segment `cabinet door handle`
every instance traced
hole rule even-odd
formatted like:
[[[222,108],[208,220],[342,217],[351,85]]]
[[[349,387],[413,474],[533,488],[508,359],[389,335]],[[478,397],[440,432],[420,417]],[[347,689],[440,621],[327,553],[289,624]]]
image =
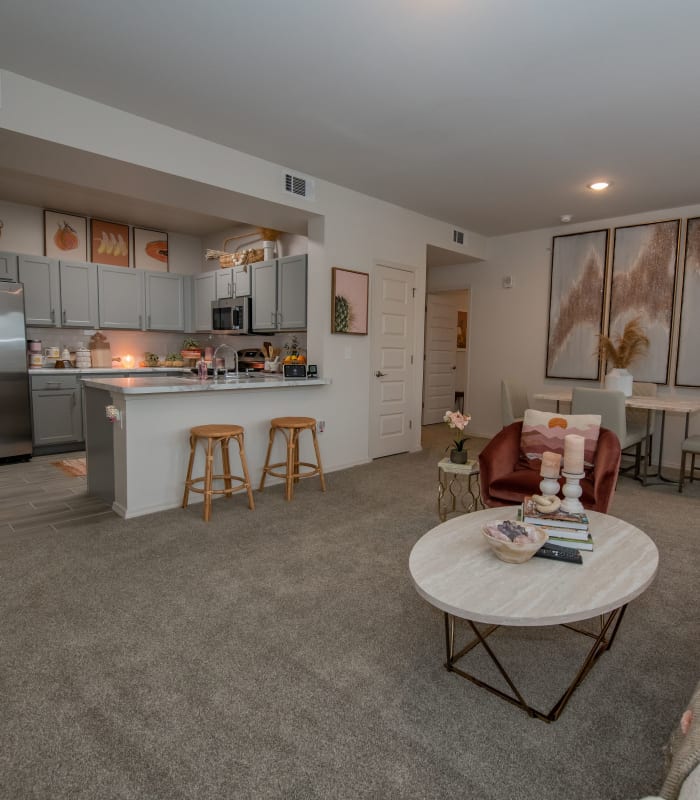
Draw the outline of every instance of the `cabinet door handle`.
[[[63,323],[65,323],[67,319],[67,313],[65,309],[62,312],[62,317]]]
[[[150,328],[151,326],[151,317],[150,313],[147,317],[147,328]]]
[[[139,314],[139,322],[138,326],[140,330],[143,326],[142,325],[142,316],[143,315]]]
[[[278,318],[277,323],[278,327],[281,327],[282,326],[283,318],[283,314],[280,312],[278,312],[277,316]]]
[[[276,314],[275,312],[271,312],[271,325],[274,327],[276,324]]]
[[[51,309],[50,314],[50,318],[52,323],[55,323],[55,310],[53,309]]]

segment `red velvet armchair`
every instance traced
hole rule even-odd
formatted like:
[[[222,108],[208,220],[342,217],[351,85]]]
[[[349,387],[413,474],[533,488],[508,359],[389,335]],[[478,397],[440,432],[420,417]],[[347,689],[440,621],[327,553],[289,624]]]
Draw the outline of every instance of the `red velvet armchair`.
[[[522,464],[520,460],[520,444],[522,421],[517,421],[503,428],[486,446],[479,455],[481,494],[485,506],[492,507],[520,504],[525,496],[539,493],[540,476],[538,471]],[[621,455],[619,439],[613,431],[601,427],[595,456],[595,463],[581,482],[582,494],[580,499],[585,508],[606,513],[610,505],[617,481]]]

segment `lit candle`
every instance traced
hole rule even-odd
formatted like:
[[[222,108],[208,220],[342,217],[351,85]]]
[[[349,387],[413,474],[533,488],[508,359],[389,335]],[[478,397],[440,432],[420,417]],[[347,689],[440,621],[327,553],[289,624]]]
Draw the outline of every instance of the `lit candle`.
[[[121,358],[122,363],[125,367],[129,368],[133,367],[134,363],[134,357],[131,355],[126,355]]]
[[[558,478],[559,476],[562,455],[548,451],[542,453],[542,461],[540,475],[545,478]]]
[[[571,474],[581,474],[584,470],[584,437],[573,434],[569,434],[564,437],[564,472]]]

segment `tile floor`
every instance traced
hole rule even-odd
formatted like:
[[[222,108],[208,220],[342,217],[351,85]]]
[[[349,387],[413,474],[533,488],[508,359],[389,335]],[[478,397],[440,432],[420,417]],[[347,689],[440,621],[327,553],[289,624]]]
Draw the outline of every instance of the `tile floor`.
[[[87,494],[85,477],[71,477],[51,463],[62,459],[83,457],[85,453],[75,452],[34,457],[28,462],[0,464],[0,531],[22,533],[38,530],[48,530],[57,532],[65,528],[72,528],[82,524],[89,524],[103,516],[116,516],[109,506],[102,501]]]

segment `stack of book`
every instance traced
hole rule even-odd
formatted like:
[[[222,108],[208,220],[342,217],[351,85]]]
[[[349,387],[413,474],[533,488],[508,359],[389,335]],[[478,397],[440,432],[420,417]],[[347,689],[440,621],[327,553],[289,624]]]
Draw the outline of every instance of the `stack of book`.
[[[523,502],[521,514],[523,522],[545,528],[548,535],[548,541],[555,545],[559,545],[584,550],[593,550],[593,541],[589,527],[589,519],[585,513],[578,513],[566,512],[561,509],[550,513],[538,511],[534,503],[530,497],[526,497]]]

